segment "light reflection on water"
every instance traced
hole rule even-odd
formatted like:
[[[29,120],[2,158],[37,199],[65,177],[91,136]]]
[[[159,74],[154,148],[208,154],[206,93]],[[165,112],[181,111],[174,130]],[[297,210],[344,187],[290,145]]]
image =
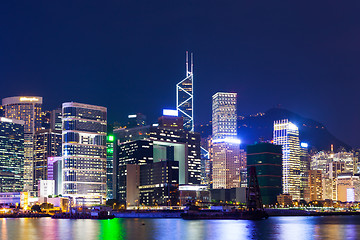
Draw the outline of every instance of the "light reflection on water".
[[[272,217],[267,220],[261,221],[233,220],[198,220],[188,221],[180,219],[123,219],[101,220],[80,220],[58,219],[43,218],[35,219],[0,219],[0,239],[8,240],[17,239],[40,240],[63,239],[95,240],[100,239],[157,239],[161,240],[176,239],[218,239],[223,240],[232,239],[279,239],[283,240],[308,239],[360,239],[360,216],[332,216],[330,217]]]

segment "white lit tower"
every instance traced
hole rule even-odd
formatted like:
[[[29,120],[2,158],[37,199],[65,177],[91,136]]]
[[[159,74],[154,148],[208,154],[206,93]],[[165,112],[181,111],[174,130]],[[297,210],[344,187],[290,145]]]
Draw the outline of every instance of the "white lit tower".
[[[291,195],[294,200],[300,200],[300,158],[301,152],[299,140],[299,132],[298,127],[287,119],[282,119],[284,120],[275,121],[274,126],[273,139],[275,144],[282,145],[283,157],[283,162],[282,160],[283,168],[283,192]]]
[[[186,52],[186,77],[176,85],[176,106],[179,113],[184,119],[184,128],[185,130],[194,131],[194,124],[193,105],[194,107],[193,100],[193,55],[191,52],[190,57],[190,65],[189,62],[189,55],[187,51]]]
[[[241,183],[240,174],[241,165],[240,154],[240,140],[236,139],[237,133],[237,93],[230,93],[218,92],[212,96],[212,122],[213,128],[211,156],[212,166],[212,186],[214,189],[218,189],[222,188],[227,189],[236,187],[240,187],[240,181]]]

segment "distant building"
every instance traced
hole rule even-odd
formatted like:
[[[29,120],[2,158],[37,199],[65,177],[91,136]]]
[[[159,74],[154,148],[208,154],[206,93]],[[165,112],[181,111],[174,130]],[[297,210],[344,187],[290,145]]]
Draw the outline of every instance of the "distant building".
[[[53,180],[39,180],[38,184],[38,192],[39,190],[38,196],[41,197],[48,197],[50,194],[51,196],[55,194],[55,181]]]
[[[280,206],[292,206],[292,200],[293,200],[291,195],[289,194],[281,194],[277,196],[277,201]]]
[[[360,201],[360,180],[359,176],[352,176],[348,174],[342,174],[337,177],[337,201],[344,202],[356,202]]]
[[[300,145],[301,149],[300,154],[300,200],[304,200],[307,202],[311,201],[310,200],[309,185],[309,174],[311,157],[308,151],[308,144],[306,143],[301,143]]]
[[[114,145],[116,140],[114,135],[112,134],[108,134],[107,137],[107,156],[106,173],[107,193],[107,199],[113,199],[114,197],[113,191],[114,187],[113,185],[114,183],[113,178],[114,166],[114,162],[113,158],[114,154]]]
[[[283,160],[282,164],[283,168],[283,193],[287,193],[291,195],[294,200],[299,200],[300,198],[300,153],[299,132],[298,127],[294,124],[290,122],[286,119],[282,120],[276,121],[274,123],[274,130],[273,139],[274,143],[278,145],[282,145],[283,156]]]
[[[0,192],[19,192],[23,190],[24,152],[24,121],[20,120],[5,118],[0,116]]]
[[[323,196],[322,195],[323,191],[322,186],[322,174],[321,170],[309,170],[309,175],[308,173],[309,179],[308,178],[309,194],[309,200],[312,201],[318,201],[323,200]]]
[[[57,108],[59,109],[52,110],[50,114],[50,129],[54,131],[62,131],[62,110],[61,108]]]
[[[24,153],[25,157],[24,162],[24,190],[29,191],[33,191],[34,167],[33,162],[34,164],[34,133],[41,129],[41,119],[42,97],[32,96],[19,96],[17,97],[10,97],[2,99],[2,104],[4,108],[5,117],[24,121]]]
[[[75,203],[79,198],[80,202],[85,201],[87,205],[102,203],[106,196],[106,146],[107,124],[107,109],[104,107],[78,103],[72,102],[68,102],[62,104],[63,140],[63,192],[65,196],[74,197]]]
[[[48,174],[48,158],[51,157],[61,156],[62,152],[62,135],[61,131],[47,129],[37,131],[34,135],[34,191],[38,191],[38,184],[39,180],[47,180]]]
[[[282,193],[282,146],[269,143],[260,143],[253,145],[247,145],[247,164],[248,168],[252,167],[252,166],[256,167],[257,176],[261,194],[263,204],[268,205],[277,203],[277,196]]]
[[[131,128],[118,128],[113,130],[113,133],[116,139],[117,146],[118,145],[122,143],[133,141],[146,139],[149,138],[150,134],[150,126],[148,125],[144,126],[142,126]]]
[[[126,127],[129,128],[133,128],[137,127],[146,126],[146,116],[141,113],[136,113],[138,114],[134,114],[128,115],[128,121]]]

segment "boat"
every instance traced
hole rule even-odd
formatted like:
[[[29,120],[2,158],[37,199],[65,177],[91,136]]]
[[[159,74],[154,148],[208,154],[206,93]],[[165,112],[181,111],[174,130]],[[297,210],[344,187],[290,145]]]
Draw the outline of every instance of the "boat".
[[[258,210],[253,211],[243,210],[237,210],[228,212],[224,211],[201,210],[198,211],[185,211],[185,212],[181,214],[181,217],[186,220],[190,220],[221,219],[242,220],[259,220],[266,219],[270,216],[264,211]]]
[[[267,219],[269,216],[263,207],[261,195],[256,173],[256,167],[249,167],[249,175],[248,186],[246,196],[246,209],[238,209],[233,207],[232,209],[211,210],[201,210],[197,207],[190,204],[181,215],[182,218],[186,220],[212,219],[223,219],[246,220],[256,220]]]

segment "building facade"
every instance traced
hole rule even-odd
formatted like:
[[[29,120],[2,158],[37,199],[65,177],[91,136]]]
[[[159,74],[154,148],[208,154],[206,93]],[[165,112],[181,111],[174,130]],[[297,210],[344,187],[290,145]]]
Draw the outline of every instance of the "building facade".
[[[78,103],[72,102],[68,102],[62,104],[62,120],[63,128],[62,132],[63,138],[62,154],[63,158],[63,193],[68,196],[73,197],[75,201],[79,199],[85,200],[87,204],[101,203],[106,196],[106,146],[107,124],[107,109],[104,107]]]
[[[62,131],[47,129],[37,131],[34,135],[34,184],[33,182],[34,187],[34,191],[38,192],[38,184],[39,180],[47,180],[48,174],[48,157],[57,157],[61,156],[62,152]]]
[[[24,151],[24,121],[20,120],[4,118],[5,117],[0,117],[0,192],[19,192],[23,191]]]
[[[282,193],[282,148],[280,145],[276,145],[269,143],[260,143],[253,145],[247,145],[247,163],[248,169],[251,167],[256,167],[257,176],[261,194],[263,204],[267,205],[276,204],[277,200],[277,196]]]
[[[17,97],[10,97],[2,99],[2,104],[4,108],[4,114],[6,118],[16,119],[24,121],[24,156],[25,154],[24,163],[24,191],[33,191],[34,173],[34,136],[35,132],[41,129],[42,124],[41,115],[42,101],[42,97],[32,96],[19,96]]]
[[[218,92],[212,96],[212,136],[214,140],[218,139],[231,138],[236,138],[237,134],[237,93],[230,93]]]
[[[276,145],[282,145],[283,159],[282,163],[283,169],[283,193],[291,195],[294,200],[300,200],[300,153],[299,132],[298,127],[294,124],[290,122],[286,119],[283,120],[275,121],[274,124],[273,140]]]

